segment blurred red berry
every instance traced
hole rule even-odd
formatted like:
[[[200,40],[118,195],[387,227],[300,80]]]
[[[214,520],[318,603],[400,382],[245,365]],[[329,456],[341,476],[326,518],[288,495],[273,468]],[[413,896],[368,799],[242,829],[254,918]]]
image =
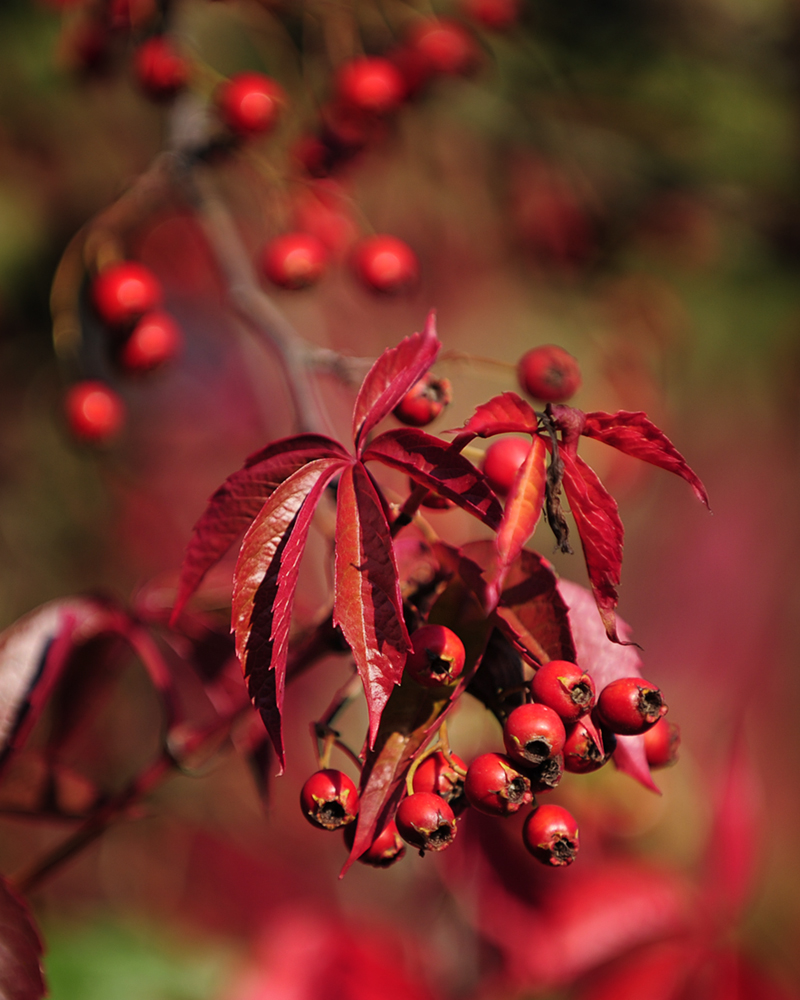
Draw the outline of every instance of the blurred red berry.
[[[103,382],[91,380],[75,383],[67,392],[64,401],[65,411],[69,427],[74,436],[80,440],[95,443],[104,443],[113,438],[122,427],[125,417],[125,407],[119,396]]]
[[[391,820],[375,838],[370,846],[359,856],[358,861],[376,868],[386,868],[398,861],[405,855],[405,846],[400,836],[395,822]],[[345,843],[348,850],[352,850],[356,832],[356,824],[352,823],[345,827],[344,834]]]
[[[403,424],[416,427],[426,426],[439,416],[452,399],[450,380],[435,377],[428,372],[423,378],[416,382],[395,408],[392,414]]]
[[[503,30],[511,27],[517,23],[519,16],[520,0],[461,0],[461,6],[465,15],[471,18],[490,30]]]
[[[362,239],[353,250],[352,264],[355,273],[363,285],[369,289],[388,295],[396,295],[410,290],[416,285],[419,278],[419,264],[416,256],[409,246],[399,238],[386,234],[380,234]]]
[[[644,733],[644,742],[647,761],[651,768],[661,768],[670,766],[677,761],[680,744],[680,731],[678,726],[662,717],[649,729]]]
[[[120,360],[125,369],[138,372],[149,371],[175,358],[182,348],[183,336],[180,328],[171,315],[163,311],[156,311],[146,314],[137,324],[121,349]]]
[[[277,82],[263,74],[256,72],[242,72],[232,77],[217,90],[216,100],[223,122],[234,132],[241,135],[264,134],[274,130],[288,99],[283,89]]]
[[[668,710],[660,691],[656,686],[639,677],[617,679],[606,686],[599,694],[597,705],[597,711],[602,723],[615,733],[622,735],[637,735],[643,733],[654,725]]]
[[[409,654],[404,668],[414,680],[426,687],[435,687],[454,683],[462,672],[465,660],[465,652],[463,644],[455,632],[444,626],[434,624],[421,627],[411,634],[413,650]]]
[[[323,273],[327,264],[328,254],[326,247],[316,236],[303,232],[290,232],[278,236],[269,242],[265,248],[262,260],[263,270],[268,279],[280,287],[293,290],[303,289],[316,283]]]
[[[531,682],[531,690],[534,700],[550,707],[566,722],[573,722],[591,710],[595,702],[595,688],[591,677],[576,665],[568,661],[554,660],[540,667],[536,672]]]
[[[465,780],[465,794],[470,804],[481,812],[491,815],[507,816],[517,811],[522,806],[531,803],[533,799],[530,781],[510,758],[496,753],[487,753],[479,756],[470,763]]]
[[[142,43],[136,51],[134,59],[135,74],[139,84],[146,93],[155,99],[165,99],[173,96],[187,85],[189,70],[187,62],[176,50],[171,41],[163,36],[155,36]]]
[[[445,19],[427,19],[421,19],[413,26],[406,39],[407,46],[420,60],[425,71],[431,75],[466,75],[476,68],[480,60],[480,50],[474,37],[465,27],[456,21]]]
[[[577,360],[562,348],[556,345],[543,345],[532,349],[522,356],[518,364],[518,374],[519,382],[523,390],[534,398],[547,402],[563,402],[571,398],[580,387],[582,380]]]
[[[451,844],[456,834],[456,822],[454,814],[449,805],[438,795],[426,792],[417,792],[402,799],[396,815],[396,822],[399,833],[408,843],[420,849],[421,854],[424,850],[438,851],[443,850]]]
[[[453,764],[457,765],[462,771],[467,772],[466,764],[456,754],[451,754],[452,765],[441,751],[436,751],[425,759],[414,772],[413,787],[414,792],[428,792],[441,796],[457,814],[467,806],[464,790],[464,776],[455,769]]]
[[[137,262],[126,261],[109,266],[97,275],[92,284],[92,300],[100,319],[110,327],[123,327],[134,323],[146,313],[158,309],[162,301],[162,291],[161,284],[152,271]]]
[[[394,64],[385,58],[365,56],[351,60],[341,67],[337,76],[336,89],[338,99],[345,106],[361,113],[373,115],[385,115],[395,110],[403,100],[405,89],[403,77]]]
[[[482,470],[493,490],[500,496],[505,496],[510,492],[517,474],[528,455],[531,447],[531,440],[517,437],[506,437],[493,442],[486,450],[482,464]]]
[[[513,760],[523,765],[534,766],[541,764],[545,760],[562,752],[566,736],[564,725],[558,714],[546,705],[533,703],[519,706],[513,710],[506,721],[503,731],[503,737],[506,751]]]
[[[579,831],[574,817],[563,807],[553,804],[538,806],[526,819],[523,829],[523,841],[527,849],[536,859],[545,864],[560,867],[569,865],[574,861],[579,848]]]
[[[312,825],[327,830],[334,830],[352,822],[356,817],[358,809],[358,793],[352,780],[341,771],[334,769],[323,769],[310,776],[301,789],[300,801],[303,814]]]

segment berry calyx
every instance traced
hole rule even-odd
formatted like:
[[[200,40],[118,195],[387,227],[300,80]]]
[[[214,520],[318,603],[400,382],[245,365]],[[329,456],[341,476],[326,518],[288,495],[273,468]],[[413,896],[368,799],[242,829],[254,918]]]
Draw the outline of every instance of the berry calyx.
[[[407,658],[405,670],[415,681],[425,687],[436,687],[453,684],[461,674],[465,660],[464,646],[458,636],[450,629],[441,625],[427,625],[418,629],[411,635],[412,649]]]
[[[405,84],[402,76],[394,64],[385,58],[365,56],[348,61],[340,70],[337,79],[337,95],[339,100],[345,107],[360,113],[379,116],[387,114],[395,110],[402,102],[405,92]]]
[[[393,411],[395,418],[405,425],[416,427],[426,426],[439,416],[452,399],[451,386],[448,379],[437,378],[428,372],[422,379],[415,383]]]
[[[74,436],[80,440],[93,443],[105,443],[114,437],[122,427],[125,417],[125,407],[119,396],[101,381],[88,380],[74,384],[67,392],[64,401],[65,411],[69,427]]]
[[[566,736],[564,724],[556,711],[543,704],[533,703],[519,706],[512,711],[505,724],[503,734],[506,751],[511,758],[520,764],[535,766],[560,753],[563,749]]]
[[[323,769],[310,776],[303,786],[300,796],[300,803],[303,814],[311,824],[321,829],[334,830],[351,823],[356,817],[358,809],[358,793],[352,780],[344,773],[335,769]]]
[[[555,403],[564,402],[573,396],[581,386],[582,380],[579,366],[577,360],[562,348],[556,345],[543,345],[532,349],[522,356],[518,364],[517,372],[520,385],[524,391],[536,399]]]
[[[523,841],[527,849],[536,859],[545,864],[558,867],[568,866],[575,860],[579,847],[579,831],[574,817],[563,807],[553,804],[538,806],[526,819],[523,829]]]
[[[400,836],[395,822],[391,820],[375,838],[370,846],[359,856],[358,861],[376,868],[388,868],[405,855],[405,845]],[[345,827],[344,834],[345,844],[350,851],[354,842],[356,831],[356,824],[350,824]]]
[[[419,849],[421,854],[426,850],[437,851],[443,850],[451,844],[456,834],[456,820],[451,807],[438,795],[427,792],[415,792],[401,801],[396,816],[397,829],[405,841]]]
[[[172,97],[187,85],[189,71],[187,62],[176,50],[171,42],[163,36],[155,36],[142,43],[135,52],[134,65],[137,81],[146,94],[156,99],[162,100]]]
[[[530,440],[517,437],[506,437],[493,442],[486,450],[482,464],[482,470],[493,490],[500,496],[506,496],[510,492],[519,469],[527,457],[531,446]]]
[[[506,816],[516,812],[521,806],[529,804],[533,801],[530,781],[510,758],[496,753],[486,753],[475,758],[469,766],[465,780],[465,794],[470,804],[481,812],[491,815]]]
[[[530,781],[532,794],[553,790],[560,782],[565,768],[565,758],[563,752],[547,759],[537,766],[525,769],[525,773]]]
[[[387,295],[396,295],[410,290],[415,286],[419,278],[419,265],[416,255],[406,243],[398,238],[388,234],[380,234],[363,239],[355,248],[352,257],[352,266],[357,277],[366,288]]]
[[[255,72],[242,72],[234,76],[219,88],[216,97],[216,103],[223,121],[235,133],[244,136],[268,133],[274,129],[287,102],[286,94],[277,82],[263,74]]]
[[[322,241],[312,234],[303,232],[289,232],[276,237],[267,244],[263,253],[262,264],[264,272],[268,279],[280,287],[293,290],[303,289],[316,283],[323,273],[327,264],[328,252]]]
[[[646,756],[648,764],[651,768],[661,768],[671,766],[677,761],[680,744],[680,731],[678,726],[662,717],[649,729],[644,733],[644,743]]]
[[[574,773],[588,773],[596,770],[603,766],[610,758],[616,745],[612,735],[608,748],[604,739],[602,748],[598,743],[594,736],[582,722],[578,721],[568,728],[564,749],[564,766],[567,771]]]
[[[182,348],[183,336],[180,328],[171,315],[163,311],[149,312],[138,322],[123,346],[120,355],[120,362],[128,371],[141,372],[150,371],[175,358]]]
[[[456,754],[451,754],[452,764],[441,751],[436,751],[428,757],[419,765],[414,773],[412,784],[414,792],[428,792],[438,795],[446,801],[457,815],[467,806],[464,788],[464,776],[454,768],[453,763],[463,771],[467,771],[466,765]]]
[[[570,661],[553,660],[538,668],[531,682],[531,690],[534,700],[551,708],[566,722],[573,722],[591,710],[595,703],[595,688],[591,677]]]
[[[606,686],[600,693],[597,704],[597,712],[602,723],[613,732],[622,735],[637,735],[643,733],[654,725],[668,710],[660,691],[656,686],[639,677],[617,679]]]
[[[97,275],[92,284],[92,301],[101,320],[110,327],[118,328],[127,326],[135,322],[148,312],[158,309],[162,301],[162,289],[159,281],[151,270],[143,265],[132,261],[126,261],[109,266]]]

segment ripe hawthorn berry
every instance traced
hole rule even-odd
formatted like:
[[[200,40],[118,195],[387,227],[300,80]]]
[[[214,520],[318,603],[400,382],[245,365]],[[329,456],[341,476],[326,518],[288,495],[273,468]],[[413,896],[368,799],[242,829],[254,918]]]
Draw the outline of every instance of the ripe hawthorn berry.
[[[519,0],[462,0],[462,8],[464,13],[485,27],[491,30],[504,30],[516,24],[519,16]]]
[[[506,816],[516,812],[521,806],[529,804],[533,801],[530,780],[510,758],[497,753],[486,753],[477,757],[470,763],[465,780],[465,794],[470,804],[481,812],[491,815]]]
[[[528,816],[523,827],[523,841],[527,849],[536,859],[545,864],[560,867],[569,865],[574,861],[579,848],[579,831],[574,817],[563,807],[553,804],[546,804],[538,807]]]
[[[409,426],[418,427],[426,426],[439,416],[452,399],[451,385],[448,379],[437,378],[428,372],[423,378],[416,382],[393,411],[393,415],[402,423]]]
[[[131,261],[124,261],[107,267],[96,276],[92,284],[91,294],[94,306],[101,320],[110,327],[118,328],[128,326],[141,318],[144,314],[160,308],[162,298],[162,290],[160,282],[150,269],[139,263]]]
[[[340,68],[336,83],[337,98],[345,107],[364,114],[381,116],[394,111],[401,103],[405,94],[405,84],[401,74],[393,63],[382,57],[364,56],[351,60]]]
[[[390,821],[374,839],[371,845],[359,856],[358,861],[364,864],[379,868],[388,868],[405,855],[405,846],[400,836],[395,821]],[[344,829],[344,838],[348,851],[352,850],[356,832],[356,824],[351,823]]]
[[[680,742],[680,731],[678,726],[661,717],[644,735],[644,743],[646,756],[648,764],[651,768],[661,768],[670,766],[677,761]]]
[[[287,98],[283,89],[277,82],[263,74],[256,72],[243,72],[233,76],[217,90],[216,103],[223,121],[234,132],[242,136],[248,136],[268,133],[274,129],[287,102]]]
[[[457,816],[467,805],[464,789],[464,777],[455,769],[442,752],[436,751],[428,757],[419,765],[414,773],[412,784],[414,792],[428,792],[438,795],[448,803]],[[452,761],[463,771],[467,770],[466,764],[456,754],[451,754]]]
[[[172,97],[187,85],[189,70],[187,62],[176,50],[170,40],[162,36],[154,36],[141,44],[136,51],[134,59],[135,74],[139,84],[146,94],[156,99],[166,99]]]
[[[366,288],[387,295],[396,295],[411,290],[416,284],[419,278],[419,265],[416,255],[405,242],[394,236],[387,234],[378,234],[361,240],[354,248],[351,261],[356,276]]]
[[[437,851],[443,850],[451,844],[456,834],[456,820],[451,807],[437,794],[426,792],[415,792],[402,800],[396,814],[397,829],[405,841],[419,849],[422,855],[426,850]]]
[[[358,809],[358,793],[352,780],[344,773],[335,769],[323,769],[311,775],[304,784],[300,796],[300,803],[303,814],[311,824],[321,829],[334,830],[352,822],[356,817]]]
[[[527,457],[531,447],[531,440],[518,437],[506,437],[493,442],[486,450],[482,464],[482,470],[493,490],[500,496],[506,496],[510,492],[519,469]]]
[[[574,773],[588,773],[596,770],[603,766],[610,758],[616,743],[613,734],[607,745],[604,736],[602,749],[590,731],[580,720],[567,728],[567,736],[564,747],[564,766],[567,771]]]
[[[120,354],[120,362],[128,371],[143,372],[152,370],[176,357],[182,347],[183,336],[180,328],[171,315],[163,311],[155,311],[146,314],[137,324],[122,347]]]
[[[289,232],[276,237],[268,243],[263,252],[262,263],[264,272],[268,279],[280,287],[292,290],[303,289],[316,283],[323,273],[327,264],[328,252],[322,241],[312,234],[303,232]]]
[[[472,34],[462,25],[456,21],[445,19],[425,19],[419,21],[413,26],[406,39],[407,48],[420,60],[422,70],[430,75],[467,75],[477,67],[480,57],[480,50]]]
[[[658,687],[639,677],[615,679],[600,692],[597,703],[598,716],[604,725],[613,732],[622,735],[635,735],[642,734],[654,725],[668,710]]]
[[[535,701],[551,708],[566,722],[573,722],[591,710],[595,703],[595,687],[591,677],[570,661],[553,660],[538,668],[531,682],[531,692]]]
[[[408,656],[405,667],[406,672],[419,684],[429,688],[452,684],[457,680],[463,670],[465,659],[465,648],[458,636],[450,629],[441,625],[432,624],[421,627],[411,634],[412,650]]]
[[[523,765],[536,766],[562,752],[566,736],[564,723],[554,710],[544,704],[532,703],[520,705],[511,712],[504,726],[503,737],[507,753],[513,760]]]
[[[544,345],[532,349],[523,355],[518,364],[518,379],[523,390],[534,398],[547,402],[563,402],[571,398],[580,387],[582,382],[581,374],[577,360],[562,348],[556,345]]]
[[[69,427],[74,436],[80,440],[93,443],[105,443],[114,437],[122,427],[125,417],[125,407],[119,396],[103,382],[92,380],[75,383],[67,392],[64,401],[65,411]]]

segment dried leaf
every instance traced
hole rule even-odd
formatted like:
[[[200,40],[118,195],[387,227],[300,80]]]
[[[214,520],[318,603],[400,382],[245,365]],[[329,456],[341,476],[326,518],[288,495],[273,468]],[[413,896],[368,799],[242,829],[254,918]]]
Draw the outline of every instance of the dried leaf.
[[[0,1000],[39,1000],[46,992],[41,959],[43,949],[40,937],[27,906],[10,886],[6,880],[0,877]]]

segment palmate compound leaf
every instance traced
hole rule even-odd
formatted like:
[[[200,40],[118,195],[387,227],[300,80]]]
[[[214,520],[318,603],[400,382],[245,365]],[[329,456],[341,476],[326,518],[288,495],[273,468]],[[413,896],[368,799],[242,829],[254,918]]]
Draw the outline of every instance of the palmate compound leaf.
[[[4,879],[0,877],[0,1000],[39,1000],[46,992],[41,960],[43,948],[38,932],[26,905]]]
[[[310,461],[278,486],[263,506],[245,535],[235,570],[232,606],[232,628],[235,632],[237,654],[241,662],[253,704],[259,710],[283,769],[284,761],[281,722],[290,619],[300,562],[316,505],[329,481],[346,466],[348,458],[329,457]]]

